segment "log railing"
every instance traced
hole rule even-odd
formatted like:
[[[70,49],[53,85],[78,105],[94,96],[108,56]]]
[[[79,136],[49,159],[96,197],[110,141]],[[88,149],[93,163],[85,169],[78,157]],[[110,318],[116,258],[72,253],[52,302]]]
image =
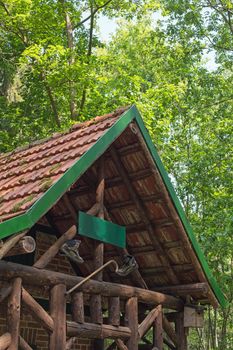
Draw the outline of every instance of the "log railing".
[[[12,278],[11,292],[8,298],[8,332],[0,337],[0,349],[31,349],[25,340],[19,336],[20,308],[22,302],[33,317],[45,330],[50,335],[49,350],[62,350],[71,348],[75,338],[80,337],[92,339],[103,339],[108,338],[113,339],[115,343],[110,347],[126,350],[137,350],[139,341],[145,336],[149,329],[153,328],[153,347],[159,350],[163,349],[163,335],[166,333],[170,340],[165,343],[170,345],[171,349],[186,349],[185,341],[183,341],[183,347],[179,347],[179,336],[185,338],[184,329],[182,325],[182,317],[177,317],[176,332],[167,318],[163,316],[162,307],[170,307],[180,310],[182,305],[179,299],[156,292],[128,286],[91,280],[82,285],[71,293],[72,321],[67,321],[66,317],[67,289],[82,281],[82,277],[71,276],[32,267],[0,261],[0,273],[6,278]],[[87,320],[84,311],[84,294],[93,295],[99,295],[107,297],[108,303],[108,317],[103,320],[103,324]],[[34,284],[36,279],[37,285],[47,283],[51,287],[50,298],[50,313],[44,310],[21,284]],[[141,323],[138,322],[138,303],[154,305],[153,309],[147,313]],[[176,311],[176,315],[182,314]]]

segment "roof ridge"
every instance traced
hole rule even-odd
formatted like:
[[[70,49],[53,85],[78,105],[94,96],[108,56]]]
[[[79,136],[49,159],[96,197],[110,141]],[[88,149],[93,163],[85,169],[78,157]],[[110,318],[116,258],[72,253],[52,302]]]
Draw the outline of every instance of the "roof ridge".
[[[79,129],[83,129],[93,124],[98,123],[106,119],[110,118],[114,118],[123,114],[126,110],[130,108],[130,106],[124,106],[126,107],[121,107],[117,108],[114,112],[102,115],[103,116],[96,116],[96,117],[86,121],[79,123],[75,124],[68,129],[60,132],[56,132],[52,134],[48,137],[38,140],[33,141],[23,146],[20,146],[16,148],[12,151],[4,153],[4,152],[0,153],[0,160],[4,159],[4,158],[15,154],[19,152],[27,150],[35,146],[40,145],[47,142],[60,137],[63,135],[66,135],[70,133]]]

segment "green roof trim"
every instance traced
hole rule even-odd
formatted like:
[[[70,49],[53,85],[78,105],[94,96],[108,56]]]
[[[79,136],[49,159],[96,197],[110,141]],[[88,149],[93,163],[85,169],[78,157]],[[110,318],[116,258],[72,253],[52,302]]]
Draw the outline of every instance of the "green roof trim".
[[[114,141],[127,127],[133,120],[135,120],[142,134],[144,139],[163,180],[187,234],[190,240],[208,281],[217,299],[222,307],[227,307],[227,302],[216,281],[213,276],[205,259],[204,255],[199,246],[182,207],[160,158],[141,117],[139,112],[135,106],[132,106],[104,133],[90,149],[65,172],[59,180],[55,183],[23,214],[0,223],[0,239],[4,238],[18,232],[29,229],[56,203],[69,188],[107,149]]]

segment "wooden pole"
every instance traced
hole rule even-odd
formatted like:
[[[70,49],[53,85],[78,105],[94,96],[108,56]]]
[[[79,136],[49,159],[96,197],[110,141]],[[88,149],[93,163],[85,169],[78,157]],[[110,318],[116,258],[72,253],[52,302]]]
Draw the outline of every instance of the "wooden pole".
[[[99,163],[99,173],[98,186],[96,192],[96,201],[99,205],[98,217],[104,219],[104,205],[103,207],[104,199],[105,180],[104,175],[104,159],[105,158],[101,157]],[[90,309],[91,317],[92,322],[99,324],[103,324],[102,305],[102,301],[101,294],[91,295],[90,305]],[[104,261],[104,244],[98,241],[94,241],[93,267],[95,271],[96,270],[103,265]],[[93,341],[93,350],[104,350],[104,342],[98,339]],[[101,281],[103,280],[103,270],[95,277],[96,280]]]
[[[18,243],[20,239],[24,237],[26,233],[26,231],[23,232],[12,236],[4,242],[2,246],[0,248],[0,261],[15,245],[16,244]]]
[[[102,324],[102,325],[95,324],[86,322],[82,324],[79,324],[68,320],[67,325],[67,333],[69,337],[77,336],[93,339],[106,339],[104,338],[116,339],[120,338],[121,339],[128,339],[131,335],[132,331],[129,327],[125,327],[121,326],[117,327],[109,325]]]
[[[163,317],[163,328],[166,333],[170,339],[171,339],[175,346],[176,344],[177,346],[178,341],[177,336],[175,332],[175,331],[170,323],[165,316],[164,314]]]
[[[82,291],[88,294],[100,294],[107,297],[118,296],[122,299],[126,299],[132,297],[137,297],[140,302],[147,304],[157,305],[160,304],[164,307],[176,310],[181,310],[184,304],[181,299],[161,293],[130,286],[106,282],[101,282],[93,280],[90,280],[80,287],[79,291]],[[0,275],[4,280],[8,280],[20,276],[25,284],[32,284],[40,287],[45,285],[52,286],[58,284],[65,284],[69,289],[84,279],[78,276],[73,276],[57,272],[41,269],[42,270],[29,266],[23,265],[2,261],[0,261]]]
[[[180,285],[161,287],[157,287],[153,289],[153,290],[164,293],[169,294],[177,295],[180,296],[195,295],[199,294],[203,295],[207,295],[209,288],[207,283],[201,282],[203,283],[197,283],[184,285]]]
[[[161,307],[160,305],[158,306],[149,312],[149,313],[145,318],[140,325],[139,324],[138,331],[139,339],[143,339],[142,338],[147,332],[151,327],[155,321],[157,317],[161,314]]]
[[[36,247],[36,243],[33,237],[29,236],[24,236],[24,237],[20,239],[14,247],[9,250],[7,254],[4,255],[7,256],[13,256],[23,254],[28,254],[34,252]]]
[[[52,334],[50,336],[49,346],[49,350],[64,350],[66,346],[66,298],[65,296],[66,288],[64,284],[59,284],[54,286],[51,290],[50,301],[50,311],[54,324],[54,330]]]
[[[115,326],[119,326],[120,324],[120,298],[118,297],[112,297],[110,298],[109,299],[109,314],[108,321],[109,319],[109,324]]]
[[[163,350],[163,331],[162,314],[162,307],[160,306],[158,306],[159,310],[158,309],[158,314],[154,321],[153,334],[153,343],[154,347],[155,347],[159,350]]]
[[[37,302],[23,287],[22,290],[22,300],[25,304],[34,318],[35,318],[46,331],[52,332],[54,328],[54,324],[53,320],[50,316]]]
[[[129,339],[126,344],[128,348],[128,350],[137,350],[138,348],[138,299],[135,297],[131,297],[133,298],[128,299],[126,303],[125,317],[125,321],[126,325],[130,328],[131,332],[131,335]]]
[[[42,269],[51,261],[53,257],[55,257],[64,243],[68,240],[70,240],[74,238],[76,234],[77,230],[75,225],[72,225],[70,229],[63,234],[50,248],[39,258],[33,266],[37,268]]]
[[[11,335],[10,333],[6,333],[1,336],[0,337],[0,350],[3,350],[8,349],[9,346],[11,342]]]
[[[7,318],[7,326],[8,330],[11,335],[11,343],[8,349],[9,350],[18,350],[19,342],[19,332],[20,322],[21,300],[21,296],[22,280],[19,276],[13,280],[12,289],[11,293],[8,299]]]
[[[98,217],[104,219],[104,211],[103,207],[104,195],[105,184],[104,175],[104,158],[102,157],[99,164],[99,173],[98,186],[96,192],[96,201],[99,205],[99,210]],[[91,319],[93,323],[103,324],[102,308],[101,294],[91,295],[90,306]],[[98,241],[94,241],[93,267],[94,270],[96,270],[103,265],[104,257],[104,244]],[[102,271],[96,275],[95,279],[102,282],[103,277],[103,273]],[[99,349],[102,347],[98,345]],[[95,348],[95,343],[94,346]]]
[[[72,320],[78,323],[84,323],[84,307],[83,292],[74,292],[72,296]]]
[[[187,329],[184,328],[184,314],[183,312],[179,312],[176,319],[175,324],[176,331],[177,337],[177,350],[187,350]]]

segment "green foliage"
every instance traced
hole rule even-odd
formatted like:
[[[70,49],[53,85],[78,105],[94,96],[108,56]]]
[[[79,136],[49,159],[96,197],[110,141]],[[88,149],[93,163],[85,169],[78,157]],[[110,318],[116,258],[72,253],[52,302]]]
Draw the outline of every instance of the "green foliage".
[[[179,196],[207,257],[215,276],[229,299],[229,308],[217,311],[208,310],[205,329],[199,332],[192,332],[190,336],[190,349],[211,350],[232,349],[233,337],[233,277],[232,209],[233,205],[232,180],[233,108],[232,68],[233,34],[232,3],[226,0],[188,1],[183,0],[91,1],[74,2],[70,0],[51,1],[35,0],[0,0],[0,151],[9,151],[17,146],[49,135],[56,130],[62,130],[74,123],[111,111],[120,106],[136,103],[141,111],[148,129],[170,174]],[[99,38],[97,18],[102,11],[109,18],[121,17],[121,23],[110,43],[104,45]],[[215,69],[209,70],[204,62],[207,52],[216,62]]]

